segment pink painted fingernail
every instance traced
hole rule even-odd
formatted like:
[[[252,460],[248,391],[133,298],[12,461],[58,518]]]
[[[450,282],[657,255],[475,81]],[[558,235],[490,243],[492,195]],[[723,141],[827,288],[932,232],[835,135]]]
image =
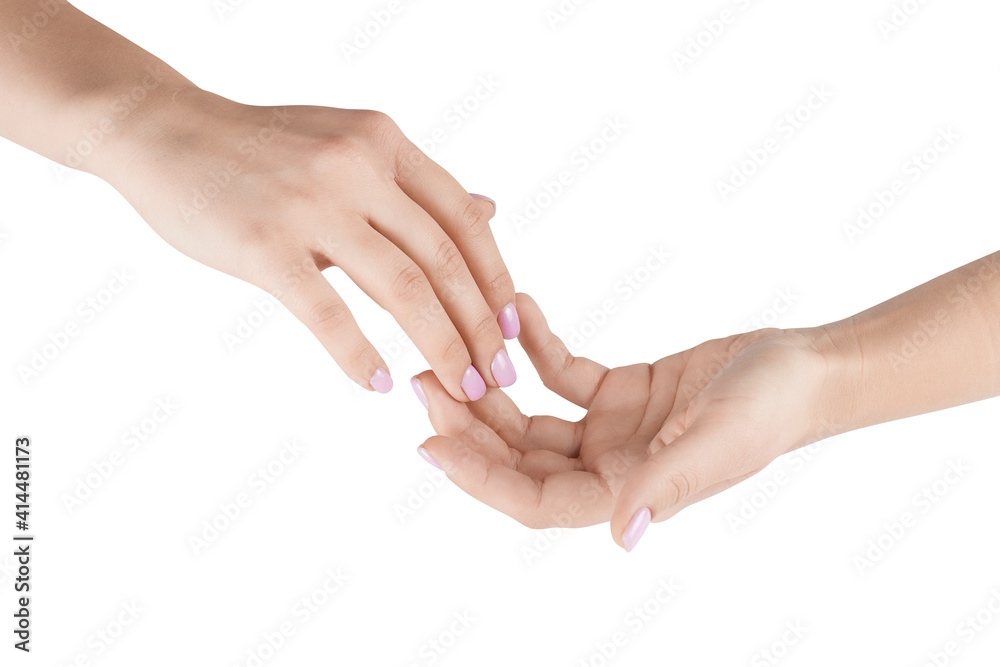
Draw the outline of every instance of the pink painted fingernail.
[[[651,520],[651,513],[650,509],[646,507],[642,507],[633,515],[622,536],[626,551],[630,553],[643,535]]]
[[[429,405],[427,397],[418,378],[414,377],[411,380],[411,386],[418,399],[425,409],[429,410]]]
[[[513,339],[517,337],[520,331],[520,323],[517,311],[513,303],[510,303],[502,309],[498,317],[498,321],[502,334],[505,339]]]
[[[420,456],[426,461],[437,468],[443,470],[442,466],[437,462],[423,446],[419,446],[417,450]]]
[[[514,368],[506,350],[501,349],[495,356],[491,364],[491,370],[494,378],[500,387],[507,387],[513,384],[517,378]]]
[[[484,195],[470,193],[470,196],[483,200],[488,201],[496,208],[496,202],[491,198]]]
[[[393,388],[393,382],[389,374],[384,369],[379,368],[372,377],[370,381],[371,387],[377,392],[383,394],[387,393]]]
[[[474,367],[470,365],[464,374],[461,385],[469,399],[473,401],[480,399],[486,394],[486,385],[482,377]]]

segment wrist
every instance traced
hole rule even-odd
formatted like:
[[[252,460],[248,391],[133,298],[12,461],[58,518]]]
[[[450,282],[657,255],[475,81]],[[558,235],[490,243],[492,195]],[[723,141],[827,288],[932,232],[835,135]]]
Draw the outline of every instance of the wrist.
[[[116,186],[127,176],[131,160],[163,131],[180,98],[205,92],[160,61],[155,61],[95,90],[84,93],[73,103],[83,110],[76,124],[74,139],[67,143],[61,161],[67,166],[91,173]]]
[[[867,410],[870,406],[865,406],[863,371],[863,357],[859,339],[852,322],[850,318],[839,322],[803,329],[790,330],[803,336],[807,346],[823,358],[825,369],[814,411],[810,433],[804,445],[865,426]]]

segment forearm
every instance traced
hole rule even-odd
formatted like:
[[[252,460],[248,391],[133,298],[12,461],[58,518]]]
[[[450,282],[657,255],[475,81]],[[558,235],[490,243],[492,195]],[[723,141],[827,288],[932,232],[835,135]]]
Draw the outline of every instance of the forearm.
[[[5,97],[0,109],[0,135],[60,163],[104,176],[121,154],[127,135],[142,132],[145,119],[163,100],[170,100],[176,90],[194,85],[156,57],[61,0],[0,0],[0,32],[4,37],[0,60],[0,87]]]
[[[816,342],[830,360],[829,398],[820,410],[821,418],[840,432],[951,407],[1000,395],[1000,253],[995,253],[939,277],[854,316],[814,330]]]

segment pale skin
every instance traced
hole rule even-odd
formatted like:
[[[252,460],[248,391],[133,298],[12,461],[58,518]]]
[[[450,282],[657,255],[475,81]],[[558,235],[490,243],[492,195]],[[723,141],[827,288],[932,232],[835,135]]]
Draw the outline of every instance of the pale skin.
[[[646,527],[641,516],[647,507],[653,522],[666,520],[682,509],[752,476],[780,455],[831,435],[1000,395],[1000,253],[995,253],[941,276],[850,318],[811,329],[767,329],[710,341],[655,362],[610,369],[588,359],[573,356],[549,328],[535,301],[521,293],[517,296],[522,325],[519,340],[547,388],[589,411],[580,421],[570,422],[550,416],[526,417],[501,390],[490,390],[482,400],[468,405],[453,401],[429,372],[417,377],[428,400],[430,419],[437,433],[421,446],[462,490],[530,527],[585,526],[609,521],[614,541],[630,551]]]
[[[469,194],[449,173],[424,155],[384,113],[310,106],[266,107],[244,105],[202,89],[154,56],[64,2],[53,0],[3,0],[0,4],[0,88],[0,135],[53,160],[93,174],[114,186],[165,241],[193,259],[269,291],[310,329],[345,373],[365,389],[389,390],[389,368],[321,271],[336,265],[401,324],[454,400],[476,400],[484,388],[510,384],[514,379],[503,341],[517,335],[513,284],[488,225],[496,206],[490,199]]]

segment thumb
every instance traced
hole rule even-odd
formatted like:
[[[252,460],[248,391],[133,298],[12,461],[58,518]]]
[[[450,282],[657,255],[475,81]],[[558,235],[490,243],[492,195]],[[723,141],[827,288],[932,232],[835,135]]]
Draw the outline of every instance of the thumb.
[[[632,550],[650,523],[666,520],[687,506],[737,483],[756,472],[748,462],[745,434],[739,434],[722,424],[697,424],[675,438],[662,429],[650,445],[651,457],[632,472],[618,497],[611,519],[612,538],[627,551]]]

